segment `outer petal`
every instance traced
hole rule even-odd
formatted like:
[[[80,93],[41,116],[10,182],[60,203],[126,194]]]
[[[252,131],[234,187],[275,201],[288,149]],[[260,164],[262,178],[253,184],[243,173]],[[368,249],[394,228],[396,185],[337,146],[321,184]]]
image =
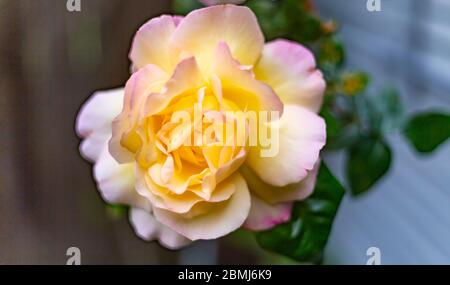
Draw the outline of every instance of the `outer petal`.
[[[244,225],[245,228],[254,231],[260,231],[268,229],[273,227],[281,223],[287,222],[290,218],[293,203],[282,203],[271,205],[262,200],[255,195],[251,195],[251,209],[248,217]]]
[[[223,97],[238,105],[242,110],[261,111],[278,111],[280,117],[283,110],[283,104],[272,88],[262,82],[255,79],[249,71],[243,70],[239,64],[234,60],[227,44],[221,41],[216,48],[214,63],[212,71],[221,81]]]
[[[266,183],[248,167],[244,166],[239,170],[245,179],[251,192],[255,194],[269,204],[274,204],[295,201],[300,201],[306,199],[313,191],[316,183],[317,175],[320,164],[318,161],[313,170],[309,172],[305,178],[299,182],[282,187],[277,187]]]
[[[94,167],[94,176],[103,199],[108,202],[138,206],[142,208],[149,208],[148,202],[135,191],[134,184],[134,169],[133,164],[127,164],[119,165],[110,154],[108,150],[108,141],[111,136],[111,127],[113,119],[119,114],[122,108],[124,93],[123,89],[118,89],[114,90],[95,93],[83,106],[77,118],[76,129],[79,136],[85,138],[81,144],[80,149],[82,154],[88,159],[95,162]]]
[[[137,208],[132,208],[130,212],[130,221],[138,236],[143,239],[148,241],[157,240],[164,246],[170,249],[178,249],[187,245],[191,242],[191,241],[182,236],[156,220],[152,214],[145,210]]]
[[[264,181],[269,184],[280,187],[299,182],[307,176],[308,172],[312,170],[319,158],[319,153],[326,141],[326,129],[324,120],[320,117],[312,112],[297,105],[286,105],[282,116],[279,121],[270,123],[272,138],[272,152],[270,157],[261,157],[261,148],[255,147],[250,147],[247,161],[247,165]],[[272,137],[274,133],[278,133],[279,139],[278,139],[279,144],[277,149],[277,139]]]
[[[147,209],[151,208],[148,202],[144,197],[139,195],[135,189],[134,163],[124,164],[120,164],[110,155],[106,143],[102,152],[94,166],[94,176],[103,199],[109,203],[130,205]]]
[[[314,112],[319,112],[323,99],[323,95],[326,85],[321,72],[317,70],[315,60],[313,55],[308,49],[297,43],[285,40],[275,40],[265,45],[262,56],[254,70],[256,78],[270,85],[280,97],[284,104],[297,104],[307,108]]]
[[[220,187],[235,187],[236,191],[231,198],[224,202],[218,203],[212,206],[209,212],[191,218],[160,209],[154,209],[154,213],[157,220],[171,228],[186,237],[192,240],[205,239],[214,239],[225,235],[235,230],[241,226],[247,218],[250,208],[250,195],[245,181],[238,172],[217,186]]]
[[[164,15],[157,18],[153,18],[141,27],[135,35],[129,57],[133,64],[133,69],[136,70],[141,68],[149,64],[153,64],[158,66],[170,74],[172,71],[176,63],[176,55],[173,49],[171,49],[169,43],[172,35],[175,31],[176,27],[181,20],[181,17],[175,17]]]
[[[107,143],[110,137],[110,133],[108,134],[101,131],[96,131],[98,132],[94,132],[86,138],[81,141],[79,148],[80,152],[84,159],[85,159],[91,162],[94,162],[98,160],[101,153],[104,147]]]
[[[212,62],[215,48],[219,42],[226,42],[230,47],[233,57],[239,61],[242,65],[253,65],[260,57],[264,42],[264,38],[260,29],[256,18],[252,11],[246,7],[227,5],[220,5],[196,10],[187,15],[177,28],[173,36],[171,43],[180,50],[190,53],[196,57],[202,69]]]
[[[85,158],[86,159],[93,162],[97,160],[104,146],[111,135],[111,125],[114,118],[119,114],[122,107],[124,92],[123,88],[111,90],[95,92],[84,104],[80,110],[76,120],[76,131],[79,137],[84,139],[80,146],[80,151]]]

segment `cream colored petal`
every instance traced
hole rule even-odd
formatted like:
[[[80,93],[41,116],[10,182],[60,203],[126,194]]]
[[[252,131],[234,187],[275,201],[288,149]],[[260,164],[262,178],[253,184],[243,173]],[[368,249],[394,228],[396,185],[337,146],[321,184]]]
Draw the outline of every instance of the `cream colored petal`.
[[[232,159],[223,164],[220,164],[218,168],[216,163],[213,162],[214,151],[214,147],[204,147],[202,150],[205,157],[209,165],[213,170],[214,175],[215,179],[214,178],[215,183],[219,183],[228,177],[233,173],[244,163],[246,156],[246,152],[243,147]],[[218,147],[222,149],[225,148],[232,148],[225,146],[224,147]]]
[[[297,104],[306,108],[314,112],[318,112],[321,107],[326,84],[321,72],[316,69],[316,64],[313,54],[307,49],[298,43],[285,40],[275,40],[265,45],[262,56],[254,70],[256,78],[270,85],[281,99],[284,104]]]
[[[244,224],[243,227],[249,230],[256,231],[260,231],[269,229],[279,224],[289,221],[291,214],[292,207],[293,203],[291,202],[284,203],[280,203],[272,205],[267,203],[261,199],[254,195],[251,195],[251,209],[249,215]]]
[[[104,200],[113,204],[122,204],[134,206],[146,209],[149,209],[150,205],[146,199],[139,195],[135,189],[134,163],[122,164],[117,163],[113,157],[109,153],[107,146],[105,145],[101,154],[94,166],[94,177],[97,183],[98,188]]]
[[[259,59],[264,43],[264,39],[255,16],[249,8],[230,5],[216,6],[196,10],[188,14],[176,29],[173,35],[171,42],[175,47],[196,57],[202,70],[208,69],[213,59],[216,46],[220,42],[226,42],[230,47],[233,57],[243,65],[252,65]]]
[[[80,146],[80,151],[86,160],[93,162],[97,160],[104,146],[111,135],[112,123],[115,117],[119,114],[123,104],[124,89],[122,88],[105,91],[100,91],[96,92],[84,103],[79,112],[76,121],[76,131],[79,137],[83,139],[83,140]]]
[[[180,17],[176,17],[165,15],[151,19],[138,30],[133,40],[132,47],[129,54],[129,57],[133,64],[133,70],[135,71],[149,64],[157,65],[168,73],[171,74],[177,62],[177,54],[170,46],[170,40],[175,30],[177,25],[180,21]]]
[[[136,191],[142,196],[149,200],[154,208],[161,208],[177,213],[185,213],[189,212],[194,205],[203,200],[202,198],[195,194],[188,191],[178,195],[169,192],[167,188],[159,186],[151,177],[145,170],[137,166],[135,172],[136,170]]]
[[[79,148],[81,154],[82,154],[83,158],[91,162],[94,162],[98,160],[101,153],[111,136],[110,131],[109,133],[101,131],[96,131],[91,134],[81,141]]]
[[[154,209],[154,213],[157,220],[173,229],[177,232],[191,240],[206,239],[215,239],[225,235],[239,228],[244,222],[248,215],[250,208],[250,195],[244,180],[238,172],[217,186],[220,187],[235,187],[235,193],[226,201],[213,206],[208,212],[191,218],[165,210],[161,209]]]
[[[112,137],[109,143],[110,152],[116,160],[122,163],[128,163],[134,161],[138,149],[143,143],[135,129],[140,121],[140,116],[143,106],[148,95],[153,92],[159,92],[168,79],[168,75],[156,65],[148,65],[132,75],[126,84],[124,97],[123,108],[119,116],[114,119],[112,131]]]
[[[146,98],[144,116],[150,116],[163,111],[175,97],[182,95],[190,91],[195,92],[204,84],[204,80],[196,62],[195,58],[191,57],[185,59],[178,64],[172,76],[166,84],[163,91],[159,93],[156,92],[151,94]]]
[[[151,241],[156,240],[162,245],[167,248],[172,249],[178,249],[187,245],[191,243],[191,241],[162,224],[155,220],[154,216],[147,211],[139,208],[132,208],[130,211],[130,222],[139,237],[147,241]]]
[[[286,105],[282,116],[279,121],[270,123],[271,132],[270,145],[265,149],[254,147],[249,148],[248,156],[246,163],[262,180],[269,184],[280,187],[299,182],[307,176],[308,172],[312,170],[319,158],[319,154],[326,141],[326,129],[324,120],[322,118],[310,111],[297,105]],[[278,134],[278,139],[273,134]]]
[[[214,80],[220,79],[222,88],[222,95],[224,99],[227,99],[239,106],[241,110],[246,111],[248,110],[257,112],[262,111],[273,111],[278,112],[280,117],[283,111],[283,104],[280,99],[273,90],[269,86],[262,82],[257,80],[253,77],[252,73],[246,70],[242,70],[241,66],[234,60],[228,46],[225,42],[221,42],[217,45],[212,72],[216,76]]]
[[[245,179],[251,192],[256,195],[269,204],[275,204],[294,201],[300,201],[305,199],[312,194],[315,187],[320,161],[318,161],[312,171],[308,172],[308,175],[304,179],[297,183],[290,184],[283,187],[274,186],[266,183],[248,167],[246,166],[241,167],[239,171]]]
[[[196,167],[189,167],[185,164],[183,168],[180,172],[176,172],[168,179],[164,180],[164,164],[160,163],[155,163],[149,168],[148,173],[150,177],[154,183],[161,187],[170,189],[175,194],[179,195],[185,193],[185,191],[193,185],[200,185],[201,181],[210,171],[210,170],[206,168],[202,170]]]

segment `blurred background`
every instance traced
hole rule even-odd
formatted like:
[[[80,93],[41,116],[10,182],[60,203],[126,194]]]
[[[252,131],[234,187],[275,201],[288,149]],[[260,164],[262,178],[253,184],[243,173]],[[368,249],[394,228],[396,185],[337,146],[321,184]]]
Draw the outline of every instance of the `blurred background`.
[[[169,0],[81,0],[81,12],[67,12],[65,0],[0,0],[0,168],[0,264],[66,264],[66,250],[73,245],[81,249],[81,263],[86,264],[182,264],[209,263],[214,264],[289,263],[293,261],[259,250],[249,233],[239,232],[218,241],[197,243],[184,250],[175,252],[163,249],[158,244],[144,242],[135,236],[125,213],[119,209],[106,206],[97,192],[91,173],[91,165],[82,159],[78,151],[79,140],[74,133],[74,121],[80,106],[94,91],[122,86],[129,77],[129,62],[127,57],[132,37],[137,29],[150,18],[171,11]],[[389,174],[366,195],[356,198],[345,196],[338,213],[325,254],[325,264],[365,264],[368,258],[365,251],[374,245],[380,249],[382,264],[450,264],[450,163],[450,144],[444,145],[430,156],[420,156],[397,134],[389,137],[395,159]],[[450,2],[445,0],[382,0],[382,12],[367,12],[365,0],[343,0],[337,1],[315,0],[317,11],[324,18],[336,20],[342,26],[340,35],[346,46],[348,67],[367,71],[372,75],[374,88],[391,83],[398,88],[408,112],[450,108]],[[338,153],[326,157],[336,175],[343,178],[342,154]]]

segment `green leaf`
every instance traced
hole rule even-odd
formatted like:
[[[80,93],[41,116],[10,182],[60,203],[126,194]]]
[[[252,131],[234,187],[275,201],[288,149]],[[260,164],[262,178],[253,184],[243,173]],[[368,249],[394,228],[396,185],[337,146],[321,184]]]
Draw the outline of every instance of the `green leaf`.
[[[407,124],[404,131],[405,135],[416,149],[418,151],[424,153],[428,153],[433,151],[440,145],[450,138],[450,114],[438,113],[424,113],[414,116]]]
[[[355,143],[360,139],[360,135],[358,127],[356,124],[348,121],[348,118],[343,117],[333,113],[330,109],[326,107],[321,110],[320,115],[326,122],[327,135],[326,150],[335,150],[351,146]]]
[[[323,250],[327,242],[332,226],[334,218],[336,214],[345,190],[338,181],[331,173],[323,162],[318,175],[316,187],[312,195],[307,200],[296,202],[293,208],[290,221],[268,230],[256,233],[256,238],[258,242],[263,248],[292,258],[301,262],[310,262],[317,263],[321,261]]]
[[[327,141],[326,145],[328,146],[329,144],[335,140],[335,138],[339,136],[339,135],[342,131],[343,127],[343,123],[331,112],[329,108],[323,108],[321,112],[320,111],[320,116],[325,120],[327,132]]]
[[[336,136],[327,137],[327,142],[326,149],[329,150],[337,150],[345,148],[352,147],[353,145],[358,143],[360,139],[360,131],[357,125],[355,124],[349,124],[342,128],[342,129],[340,133]]]
[[[365,192],[379,180],[389,169],[391,162],[392,155],[389,146],[379,137],[368,137],[360,140],[358,144],[353,145],[349,150],[349,156],[347,162],[347,176],[351,189],[353,195],[359,195]]]

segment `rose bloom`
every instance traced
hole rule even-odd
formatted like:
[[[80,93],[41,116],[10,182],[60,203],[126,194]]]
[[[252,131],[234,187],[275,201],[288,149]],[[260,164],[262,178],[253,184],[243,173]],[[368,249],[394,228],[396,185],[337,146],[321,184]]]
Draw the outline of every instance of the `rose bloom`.
[[[264,39],[255,16],[249,8],[230,5],[220,5],[197,10],[184,17],[166,15],[152,19],[141,27],[135,35],[129,56],[133,73],[124,88],[95,92],[82,107],[77,118],[76,131],[83,140],[79,148],[84,158],[94,163],[93,173],[102,197],[109,203],[130,205],[130,222],[139,236],[146,240],[157,240],[166,247],[176,249],[193,241],[219,238],[241,227],[256,231],[267,229],[289,220],[293,203],[309,196],[314,188],[319,162],[319,153],[326,141],[325,121],[316,114],[321,107],[325,85],[321,72],[317,70],[314,57],[306,48],[294,42],[280,39],[264,44]],[[266,121],[262,127],[277,135],[278,152],[271,156],[261,156],[263,145],[238,145],[235,138],[247,134],[237,131],[232,133],[226,145],[210,143],[188,145],[184,143],[192,136],[198,125],[212,125],[202,120],[184,121],[177,119],[179,111],[193,114],[196,105],[201,107],[201,117],[219,116],[229,111],[278,112],[281,118]],[[247,123],[246,130],[255,126]],[[222,135],[215,133],[216,139]]]

